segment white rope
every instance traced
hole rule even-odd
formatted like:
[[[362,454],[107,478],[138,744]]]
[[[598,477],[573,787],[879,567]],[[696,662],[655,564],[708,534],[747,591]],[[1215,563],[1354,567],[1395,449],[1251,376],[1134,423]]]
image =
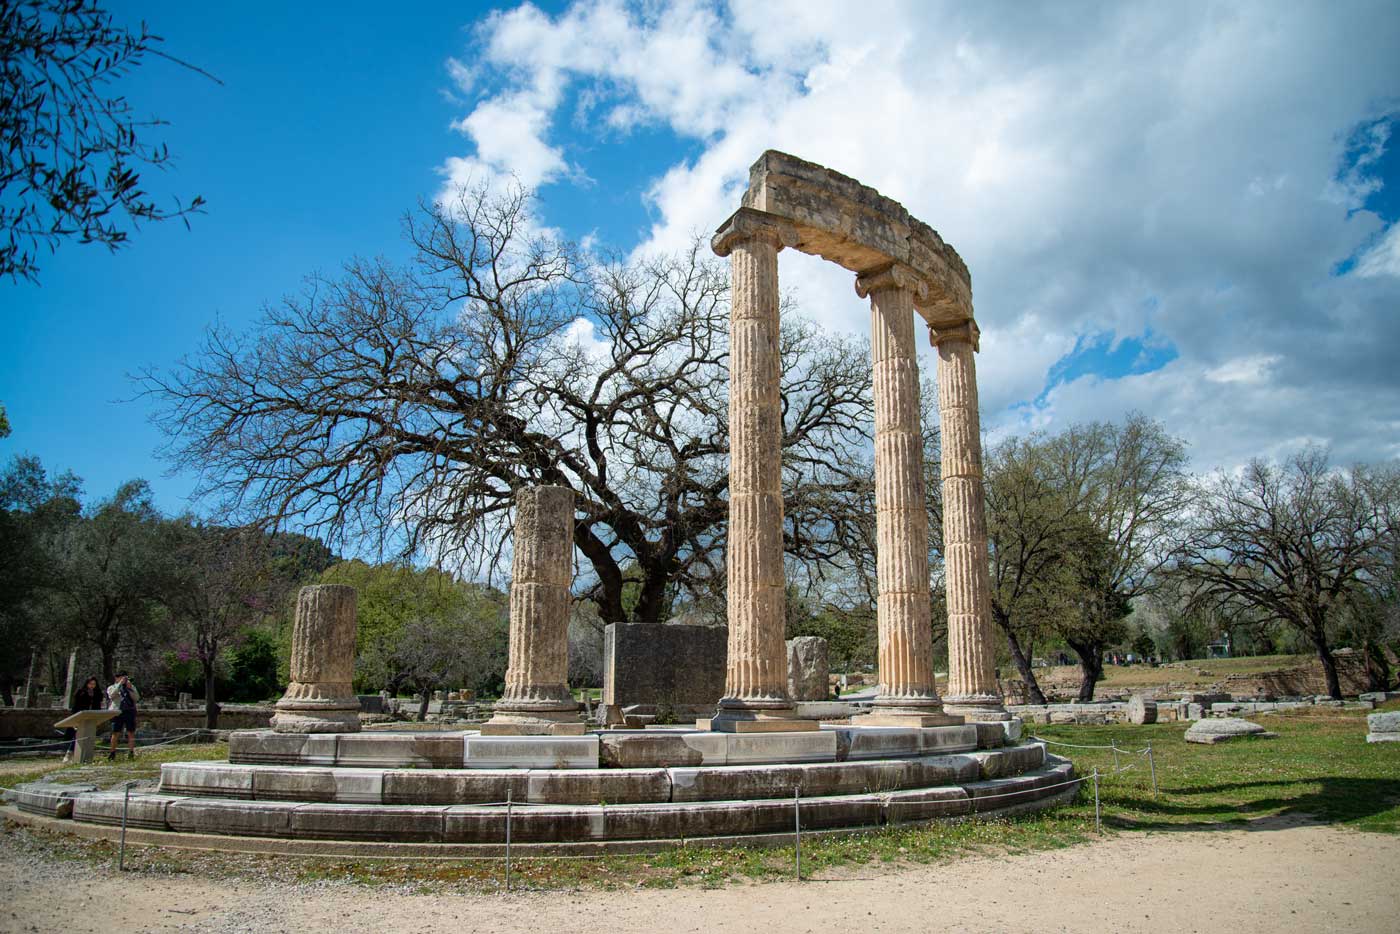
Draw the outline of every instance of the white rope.
[[[1068,748],[1089,749],[1112,749],[1117,748],[1114,744],[1104,745],[1093,745],[1073,744],[1050,740],[1040,737],[1032,735],[1030,739],[1040,742]]]

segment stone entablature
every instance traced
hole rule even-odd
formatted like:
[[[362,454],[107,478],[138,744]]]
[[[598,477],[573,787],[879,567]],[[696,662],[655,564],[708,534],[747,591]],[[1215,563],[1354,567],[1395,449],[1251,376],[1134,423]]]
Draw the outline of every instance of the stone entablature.
[[[931,226],[913,217],[901,204],[845,175],[785,153],[768,150],[753,164],[739,214],[750,211],[790,225],[791,243],[784,244],[805,253],[820,256],[860,275],[867,275],[895,262],[905,266],[926,285],[916,296],[915,307],[931,326],[945,327],[973,318],[970,274],[960,256]]]

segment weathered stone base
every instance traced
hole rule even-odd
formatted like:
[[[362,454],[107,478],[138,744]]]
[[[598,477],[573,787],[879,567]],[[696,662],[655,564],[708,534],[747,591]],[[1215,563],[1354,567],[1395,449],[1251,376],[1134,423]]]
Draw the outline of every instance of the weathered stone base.
[[[992,722],[1003,721],[1012,719],[1014,715],[1006,711],[1003,707],[973,704],[962,704],[950,701],[945,701],[944,710],[947,714],[959,716],[968,722]]]
[[[502,736],[513,735],[520,736],[543,735],[584,735],[588,729],[585,723],[544,723],[487,722],[480,727],[481,736]]]
[[[1400,732],[1394,732],[1392,733],[1368,733],[1366,737],[1367,743],[1390,742],[1400,742]]]
[[[488,820],[485,807],[429,809],[417,818],[417,831],[433,832],[437,814],[442,814],[443,842],[417,842],[388,838],[326,839],[174,830],[166,815],[175,796],[132,795],[126,834],[127,844],[246,853],[310,856],[389,858],[500,857],[506,850],[500,837],[486,842],[458,842],[459,814],[466,810]],[[802,802],[803,837],[866,831],[891,824],[914,825],[1007,817],[1071,802],[1080,790],[1067,761],[1052,759],[1052,763],[1036,773],[1023,774],[1015,785],[990,781],[877,795],[879,810],[857,805],[847,813],[878,822],[867,826],[814,824],[808,800]],[[751,817],[750,802],[715,802],[692,805],[691,824],[709,823],[710,834],[662,838],[563,839],[540,842],[513,837],[514,852],[536,856],[655,852],[673,849],[793,846],[791,801],[766,801],[766,818]],[[61,820],[0,807],[0,818],[89,839],[117,840],[120,831],[120,795],[101,793],[77,798],[74,820]],[[592,810],[588,815],[592,827],[634,825],[654,833],[648,812],[655,806],[637,805]],[[721,821],[707,821],[707,815],[718,815],[729,820],[733,832],[723,834]],[[379,820],[392,822],[395,811],[380,809]]]
[[[903,760],[689,769],[503,770],[492,774],[459,770],[357,770],[239,766],[217,763],[175,763],[164,767],[162,792],[132,794],[126,820],[144,843],[234,848],[231,838],[289,841],[333,841],[329,848],[293,851],[367,853],[349,846],[385,847],[383,855],[483,855],[497,852],[505,838],[506,795],[518,804],[511,815],[512,842],[541,848],[584,846],[592,851],[661,849],[698,838],[734,845],[789,831],[798,810],[804,832],[872,828],[887,824],[1007,813],[1066,800],[1077,788],[1069,761],[1046,755],[1040,743],[1010,749]],[[119,792],[85,792],[74,795],[71,828],[120,825],[123,797]],[[425,845],[432,849],[406,850],[403,845]]]
[[[820,729],[820,721],[792,718],[739,718],[722,713],[711,718],[696,720],[696,728],[700,730],[728,733],[776,733],[816,731]]]
[[[851,718],[852,725],[861,726],[880,726],[922,728],[961,725],[966,722],[964,718],[943,712],[931,713],[923,713],[892,711],[884,711],[877,707],[871,713],[859,715]]]
[[[358,700],[352,704],[346,703],[322,706],[299,705],[288,705],[285,700],[279,703],[271,721],[272,730],[279,733],[305,734],[322,733],[348,733],[360,730],[359,709]]]

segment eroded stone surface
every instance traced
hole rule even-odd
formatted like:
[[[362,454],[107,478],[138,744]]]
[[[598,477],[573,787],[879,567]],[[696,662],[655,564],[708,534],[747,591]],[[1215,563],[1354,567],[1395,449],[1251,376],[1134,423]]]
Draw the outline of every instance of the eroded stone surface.
[[[355,588],[342,585],[312,585],[302,588],[298,595],[294,622],[291,662],[291,681],[272,718],[273,731],[287,733],[341,733],[358,731],[360,705],[352,687],[357,626]]]
[[[816,636],[801,636],[787,641],[788,673],[788,690],[793,701],[824,701],[831,697],[827,640]]]
[[[583,730],[576,703],[567,687],[567,630],[572,574],[574,516],[574,493],[564,486],[538,486],[517,491],[510,594],[509,658],[503,695],[483,732],[497,734],[542,734],[577,733]]]
[[[1211,744],[1246,737],[1272,738],[1278,735],[1267,731],[1262,725],[1238,718],[1212,718],[1198,721],[1187,730],[1184,740],[1194,743]]]

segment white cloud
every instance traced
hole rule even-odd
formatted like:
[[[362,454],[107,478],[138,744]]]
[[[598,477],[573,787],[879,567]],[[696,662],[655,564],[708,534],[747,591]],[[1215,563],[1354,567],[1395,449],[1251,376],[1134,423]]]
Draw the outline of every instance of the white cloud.
[[[1367,278],[1386,276],[1400,278],[1400,224],[1393,224],[1370,250],[1365,253],[1357,263],[1354,272],[1358,277]]]
[[[1400,343],[1400,234],[1361,206],[1381,185],[1374,168],[1391,140],[1382,112],[1395,101],[1394,50],[1400,47],[1400,8],[1381,2],[1334,8],[1270,3],[1052,6],[870,1],[855,25],[848,4],[815,0],[629,6],[614,1],[576,4],[554,18],[529,5],[492,17],[481,29],[481,62],[498,84],[461,124],[477,148],[452,170],[489,168],[541,180],[567,173],[571,138],[618,145],[617,134],[637,125],[661,125],[699,144],[695,155],[657,175],[645,191],[656,220],[639,250],[676,249],[735,209],[752,161],[766,148],[784,149],[851,175],[901,201],[956,246],[972,270],[982,343],[983,424],[995,432],[1144,410],[1195,441],[1199,467],[1228,464],[1308,438],[1322,438],[1360,458],[1395,457],[1400,394],[1389,356]],[[1107,380],[1083,377],[1041,396],[1050,367],[1086,333],[1141,337],[1149,332],[1176,347],[1180,357],[1157,372]],[[850,274],[784,253],[780,273],[803,310],[831,328],[864,332],[869,312],[851,293]],[[559,118],[568,87],[588,96],[575,122]],[[1337,264],[1360,254],[1353,275],[1335,276]]]

